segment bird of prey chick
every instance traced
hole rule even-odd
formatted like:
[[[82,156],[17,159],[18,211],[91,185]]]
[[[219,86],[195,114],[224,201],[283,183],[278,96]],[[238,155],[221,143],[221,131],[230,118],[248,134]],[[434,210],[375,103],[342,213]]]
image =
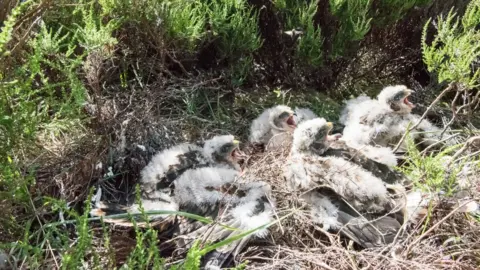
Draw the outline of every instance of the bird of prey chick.
[[[369,97],[365,95],[361,95],[357,97],[349,100],[345,102],[345,106],[342,110],[340,114],[339,122],[345,125],[350,119],[352,116],[353,118],[352,112],[358,105],[363,103],[370,102],[371,105],[375,104],[375,100],[373,100]]]
[[[307,108],[300,108],[296,107],[294,111],[294,119],[297,126],[303,122],[309,120],[314,119],[319,117],[311,110]],[[337,130],[334,130],[332,135],[327,135],[329,136],[329,140],[335,141],[342,137],[341,131]]]
[[[360,96],[347,102],[345,107],[340,117],[340,122],[346,126],[343,132],[343,137],[350,145],[377,145],[385,147],[395,147],[410,125],[416,124],[421,118],[417,115],[411,114],[411,110],[416,106],[407,99],[414,91],[403,85],[386,86],[378,95],[376,100],[365,96]],[[420,124],[411,134],[414,140],[420,141],[422,145],[427,146],[438,141],[439,129],[429,122],[425,118]],[[405,141],[400,149],[403,153],[406,151]]]
[[[360,151],[347,145],[332,141],[328,136],[330,131],[334,126],[321,117],[303,122],[295,130],[289,163],[285,171],[285,177],[292,189],[304,192],[303,197],[310,205],[313,218],[315,222],[322,224],[325,228],[339,231],[359,244],[366,247],[377,246],[391,242],[401,226],[402,218],[396,217],[403,206],[399,204],[393,192],[403,192],[402,183],[409,181],[403,174],[396,172],[385,164],[371,159]]]
[[[251,143],[265,145],[267,149],[271,149],[276,148],[284,144],[288,139],[293,131],[296,127],[296,123],[294,119],[294,112],[290,107],[283,105],[278,105],[264,111],[264,112],[253,121],[250,127],[250,133],[249,140]]]
[[[241,170],[238,161],[243,157],[243,153],[238,148],[239,142],[235,140],[233,135],[224,135],[222,136],[216,136],[204,142],[203,146],[194,144],[187,143],[179,144],[156,154],[145,168],[141,172],[140,185],[142,205],[145,211],[162,210],[178,211],[178,205],[173,199],[173,181],[179,177],[188,170],[200,167],[214,166]],[[119,213],[127,211],[133,213],[139,213],[138,204],[134,204],[128,207],[120,206],[114,204],[110,204],[98,201],[95,207],[91,212],[94,216],[103,216],[115,213]],[[133,225],[128,219],[115,219],[107,221],[127,226]],[[149,218],[160,220],[167,215],[154,215]]]
[[[307,108],[300,108],[296,107],[294,111],[294,120],[297,125],[304,121],[313,119],[318,117],[313,111]]]
[[[240,183],[235,182],[241,173],[237,161],[239,156],[238,143],[233,136],[216,136],[210,140],[206,141],[202,147],[192,144],[181,144],[158,153],[141,172],[141,205],[145,211],[165,210],[186,212],[216,219],[222,224],[226,224],[229,228],[220,226],[212,228],[207,225],[184,218],[167,215],[156,215],[148,217],[162,230],[166,229],[170,232],[174,231],[178,237],[177,244],[181,247],[190,247],[194,240],[206,235],[207,241],[212,242],[222,241],[226,238],[271,222],[272,218],[272,208],[266,197],[270,190],[270,186],[262,182]],[[140,205],[136,204],[126,207],[97,201],[96,206],[90,213],[95,216],[103,216],[114,213],[138,213]],[[215,254],[221,258],[210,258],[209,263],[221,265],[231,252],[235,255],[252,236],[247,236],[224,247],[217,249]],[[110,219],[104,221],[126,226],[134,225],[127,219]],[[253,234],[261,237],[266,234],[266,229],[261,229]]]
[[[189,249],[194,241],[200,239],[204,243],[214,243],[269,224],[273,219],[273,209],[267,198],[270,192],[270,185],[260,181],[241,181],[239,172],[231,169],[222,168],[205,167],[187,171],[175,181],[175,187],[174,196],[182,211],[214,219],[217,224],[207,224],[197,221],[189,220],[180,224],[177,240],[179,248]],[[251,237],[266,237],[267,229],[263,227],[258,230],[228,245],[217,249],[214,256],[208,258],[213,261],[218,260],[215,264],[220,267],[229,254],[237,255]]]

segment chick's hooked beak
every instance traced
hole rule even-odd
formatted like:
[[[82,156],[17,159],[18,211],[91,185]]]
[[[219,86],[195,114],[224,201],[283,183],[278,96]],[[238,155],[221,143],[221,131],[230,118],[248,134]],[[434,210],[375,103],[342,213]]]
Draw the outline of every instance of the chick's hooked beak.
[[[292,126],[290,127],[296,128],[297,125],[294,119],[294,114],[290,114],[286,121],[287,125]]]
[[[408,100],[408,97],[413,93],[415,93],[415,91],[410,89],[406,89],[405,92],[405,98],[403,99],[403,103],[410,107],[410,108],[414,108],[416,106]]]
[[[234,141],[232,142],[234,146],[231,153],[231,156],[236,159],[243,159],[247,157],[247,155],[242,151],[239,148],[240,141],[236,140],[232,140]]]
[[[333,123],[331,122],[327,122],[326,124],[328,128],[329,132],[333,127]]]
[[[342,136],[341,132],[336,134],[330,135],[330,133],[333,128],[333,123],[331,122],[327,122],[326,125],[328,129],[327,133],[326,138],[327,141],[332,142],[339,140]]]

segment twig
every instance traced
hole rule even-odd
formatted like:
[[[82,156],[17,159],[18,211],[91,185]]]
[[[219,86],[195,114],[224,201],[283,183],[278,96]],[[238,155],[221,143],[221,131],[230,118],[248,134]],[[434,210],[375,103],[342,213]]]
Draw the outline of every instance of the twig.
[[[25,39],[26,40],[28,33],[29,35],[31,31],[34,26],[38,24],[38,22],[41,18],[42,17],[37,17],[29,27],[25,33],[19,40],[15,46],[14,46],[10,52],[13,53],[16,51],[17,47],[18,47],[24,44]]]
[[[139,62],[137,60],[136,64],[136,68],[132,63],[132,67],[133,73],[134,71],[135,78],[139,84],[142,89],[145,89],[145,87],[143,83],[142,84],[142,80],[138,74],[137,70],[141,69],[140,68],[139,66]]]
[[[167,51],[166,50],[166,55],[175,63],[179,66],[182,71],[183,72],[188,76],[192,76],[192,74],[187,71],[180,61],[179,61],[175,58]]]
[[[167,215],[176,215],[197,220],[204,223],[210,224],[214,221],[212,219],[184,212],[179,211],[161,210],[156,211],[146,211],[143,213],[135,213],[115,214],[106,216],[98,217],[87,218],[86,221],[98,221],[108,219],[119,219],[128,218],[131,216],[139,216],[144,214],[147,215],[156,215],[160,214]],[[42,225],[40,228],[43,230],[44,228],[55,227],[59,225],[72,224],[76,224],[79,220],[73,219],[74,220],[69,220],[58,222],[54,222]],[[223,226],[229,229],[229,226],[225,225]]]
[[[274,214],[276,218],[279,222],[278,222],[280,230],[283,236],[285,232],[281,223],[276,209],[274,204],[271,199],[270,196],[267,196],[267,200],[268,200],[272,208]]]
[[[15,22],[14,27],[16,28],[21,26],[24,22],[38,14],[42,12],[44,8],[45,9],[51,8],[50,7],[53,2],[54,1],[49,0],[47,1],[43,1],[34,9],[30,11],[18,20]]]
[[[193,85],[192,87],[191,85],[191,89],[195,90],[201,86],[203,86],[213,82],[216,82],[222,79],[224,77],[220,76],[218,77],[202,81]]]
[[[324,263],[312,260],[310,261],[309,262],[317,265],[329,270],[332,270],[335,269],[329,266]],[[285,251],[292,253],[298,253],[298,251],[297,250],[293,250],[285,247],[282,247],[282,250]]]
[[[460,133],[456,133],[446,138],[432,144],[427,147],[420,153],[422,156],[426,154],[429,150],[438,145],[443,143],[460,135]]]
[[[480,154],[480,150],[475,152],[474,152],[463,157],[461,157],[454,161],[457,162],[461,160],[467,159],[469,158],[478,156]],[[475,163],[474,161],[473,163]]]
[[[448,123],[443,130],[441,134],[442,137],[444,133],[445,133],[447,128],[452,124],[457,117],[459,113],[463,110],[468,107],[470,107],[469,113],[470,112],[472,111],[471,107],[475,106],[476,103],[479,102],[480,92],[479,90],[473,99],[474,100],[469,101],[461,106],[457,109],[455,104],[459,96],[460,91],[457,91],[457,94],[451,104],[452,112],[453,116],[451,120]],[[465,91],[467,96],[469,97],[467,91]]]
[[[310,262],[326,269],[330,270],[334,270],[336,269],[332,268],[324,263],[317,261],[312,261]]]
[[[427,115],[429,111],[433,108],[433,106],[437,104],[446,93],[450,91],[454,88],[455,84],[453,82],[449,84],[447,88],[442,91],[433,102],[432,102],[424,113],[418,121],[417,123],[412,126],[405,132],[400,140],[397,144],[393,151],[394,152],[396,152],[405,139],[407,135],[412,130],[418,127],[419,125]]]
[[[441,224],[445,221],[460,209],[462,208],[469,203],[470,203],[475,200],[468,200],[454,209],[447,215],[435,224],[429,229],[424,233],[417,238],[408,246],[406,250],[406,254],[408,254],[410,250],[413,246],[419,242],[427,235],[435,229]]]
[[[462,154],[472,145],[475,141],[480,140],[480,136],[475,136],[470,138],[469,138],[460,150],[458,150],[446,164],[447,167]]]
[[[51,247],[49,240],[47,239],[46,241],[48,246],[48,250],[50,251],[52,258],[57,268],[55,269],[60,269],[59,265],[56,258],[55,259],[55,255]]]
[[[333,245],[335,244],[335,241],[330,233],[320,227],[316,225],[314,225],[314,228],[318,231],[322,232],[329,240],[330,244]]]

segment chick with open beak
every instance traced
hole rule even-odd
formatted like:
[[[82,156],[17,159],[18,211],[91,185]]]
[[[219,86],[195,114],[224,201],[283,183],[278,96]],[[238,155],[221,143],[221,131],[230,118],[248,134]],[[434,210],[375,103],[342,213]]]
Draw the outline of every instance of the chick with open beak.
[[[232,168],[241,172],[241,168],[239,162],[246,157],[245,153],[240,150],[239,147],[240,142],[235,139],[233,135],[225,135],[223,136],[217,136],[210,140],[205,142],[205,144],[203,147],[203,154],[210,164],[217,164],[217,166]]]
[[[291,141],[291,134],[296,128],[297,124],[294,118],[294,112],[290,107],[283,105],[278,105],[264,111],[261,115],[252,122],[250,129],[249,141],[255,144],[268,145],[268,148],[276,148],[290,141]]]
[[[389,189],[408,180],[403,174],[396,173],[393,169],[371,159],[361,151],[350,147],[346,144],[332,143],[329,138],[333,125],[322,118],[317,118],[300,123],[293,136],[293,144],[287,165],[284,169],[285,179],[293,191],[299,191],[300,198],[305,201],[310,209],[312,221],[323,226],[324,229],[338,232],[366,248],[381,246],[391,243],[400,229],[402,224],[395,218],[399,207],[393,195],[389,193]]]
[[[291,152],[295,154],[304,152],[305,153],[313,153],[317,155],[322,155],[329,147],[331,141],[332,141],[331,137],[330,132],[333,128],[333,124],[331,122],[327,122],[322,118],[318,118],[306,121],[301,124],[302,129],[296,129],[293,136],[293,143]]]
[[[228,158],[229,162],[237,169],[241,171],[241,169],[240,164],[246,160],[247,159],[247,155],[239,148],[240,143],[241,142],[237,140],[233,140],[233,146],[230,152],[230,154]]]
[[[296,123],[294,119],[294,114],[291,110],[286,110],[282,112],[277,116],[275,118],[274,116],[272,120],[274,128],[285,131],[292,131],[297,127]]]
[[[386,86],[378,95],[376,101],[365,97],[360,98],[348,102],[344,114],[345,127],[343,131],[343,138],[346,142],[355,147],[367,145],[389,147],[401,153],[407,151],[407,146],[404,139],[399,148],[397,145],[405,133],[411,125],[421,121],[409,135],[420,147],[427,147],[440,141],[442,136],[438,127],[435,126],[426,119],[420,120],[420,116],[411,113],[415,105],[408,99],[414,91],[403,85]]]
[[[415,105],[409,101],[409,97],[414,91],[408,88],[404,85],[397,85],[385,87],[377,97],[378,101],[387,106],[393,111],[398,114],[410,114]]]

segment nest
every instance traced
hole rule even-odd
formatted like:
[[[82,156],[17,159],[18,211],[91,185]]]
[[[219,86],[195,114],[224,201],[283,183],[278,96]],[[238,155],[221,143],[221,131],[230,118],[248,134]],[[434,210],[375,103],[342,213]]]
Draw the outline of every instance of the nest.
[[[237,256],[236,261],[250,261],[247,268],[252,269],[357,269],[361,268],[384,269],[476,269],[480,259],[480,242],[478,237],[480,233],[478,222],[472,217],[455,209],[445,202],[441,201],[431,209],[430,214],[422,221],[406,230],[406,237],[399,238],[393,243],[380,248],[364,249],[335,233],[325,231],[321,226],[312,222],[308,206],[299,199],[299,194],[291,191],[288,186],[283,174],[290,151],[290,142],[277,149],[260,153],[252,153],[247,163],[245,175],[245,179],[253,179],[266,182],[272,186],[271,198],[276,207],[275,217],[278,223],[270,227],[268,237],[262,241],[252,242],[250,246]]]
[[[427,219],[408,231],[409,236],[383,248],[371,249],[361,249],[338,235],[324,230],[317,224],[312,223],[308,206],[300,200],[298,194],[289,189],[283,176],[290,150],[290,143],[271,151],[255,151],[251,145],[244,150],[250,153],[250,157],[245,163],[245,179],[264,181],[272,186],[271,199],[276,207],[275,217],[278,222],[269,228],[269,234],[266,239],[254,239],[235,259],[240,262],[248,259],[247,269],[356,269],[361,268],[384,269],[476,269],[480,261],[479,224],[469,216],[453,210],[451,206],[440,204],[434,207]],[[137,182],[140,171],[156,152],[180,142],[209,137],[214,134],[222,133],[221,124],[213,126],[206,120],[195,115],[186,115],[175,106],[186,94],[177,89],[186,89],[193,93],[198,90],[197,82],[183,82],[170,86],[162,86],[166,91],[139,91],[125,97],[112,90],[110,95],[92,109],[92,116],[98,115],[92,125],[99,135],[108,134],[108,140],[86,138],[86,143],[81,145],[84,152],[74,151],[71,158],[63,158],[71,153],[60,156],[62,163],[50,158],[46,166],[37,171],[38,187],[48,188],[45,180],[57,177],[54,191],[42,192],[57,197],[83,202],[88,193],[85,186],[99,184],[105,192],[108,201],[122,203]],[[111,244],[117,266],[125,262],[135,242],[135,234],[132,229],[111,228]],[[249,120],[242,113],[235,119],[235,131],[228,132],[234,134],[243,130]],[[173,263],[185,257],[171,256],[171,252],[163,250],[161,256],[167,259],[167,263]],[[103,245],[100,229],[96,249]],[[75,164],[66,172],[60,171],[66,164]],[[202,124],[192,125],[192,120]],[[109,176],[109,170],[113,170],[113,175]]]

